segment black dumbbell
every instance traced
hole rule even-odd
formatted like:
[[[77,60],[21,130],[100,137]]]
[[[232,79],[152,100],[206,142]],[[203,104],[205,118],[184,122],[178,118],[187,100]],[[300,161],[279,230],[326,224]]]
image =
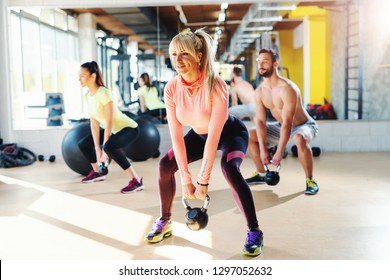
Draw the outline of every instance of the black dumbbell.
[[[108,173],[108,167],[109,163],[108,161],[104,163],[100,162],[99,165],[99,169],[98,173],[102,175],[107,175]]]
[[[293,145],[291,148],[292,155],[295,157],[299,156],[298,155],[298,150],[296,145]]]
[[[185,215],[185,221],[188,228],[195,231],[202,229],[206,227],[208,223],[208,218],[207,209],[210,199],[209,195],[206,195],[206,198],[202,207],[200,208],[196,207],[192,208],[188,205],[187,201],[183,196],[182,201],[183,205],[187,210],[186,214]]]
[[[321,149],[318,147],[313,147],[311,148],[312,150],[313,157],[317,157],[320,156],[321,152]]]
[[[320,156],[321,153],[321,149],[318,147],[313,147],[311,148],[313,156],[313,157],[317,157]],[[298,150],[296,145],[293,145],[291,148],[292,155],[295,157],[299,156],[298,155]]]
[[[269,148],[268,147],[269,157],[271,158],[273,157],[277,150],[278,145],[277,147],[277,145]],[[288,152],[287,149],[284,149],[283,154],[283,156],[281,157],[286,158],[288,156]]]
[[[279,171],[281,167],[281,165],[278,165],[276,171],[270,171],[267,165],[264,165],[264,166],[266,170],[265,181],[268,185],[272,185],[273,186],[278,184],[280,180]]]
[[[43,161],[48,160],[50,162],[54,162],[56,158],[55,155],[52,155],[48,157],[46,157],[43,155],[38,155],[38,160],[42,162]]]

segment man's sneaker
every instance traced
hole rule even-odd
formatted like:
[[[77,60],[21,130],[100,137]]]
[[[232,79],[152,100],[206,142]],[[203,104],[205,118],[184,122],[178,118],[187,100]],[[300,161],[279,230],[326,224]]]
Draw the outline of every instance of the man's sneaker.
[[[89,183],[99,181],[101,181],[105,179],[105,175],[100,174],[97,172],[93,170],[91,170],[89,174],[84,178],[80,181],[83,183]]]
[[[252,176],[244,180],[246,181],[248,185],[260,184],[264,184],[265,182],[265,177],[260,175],[258,172],[254,172]]]
[[[315,179],[306,178],[306,189],[305,194],[308,195],[314,195],[318,193],[319,189],[318,185]]]
[[[121,193],[130,193],[140,191],[144,189],[143,180],[143,178],[139,179],[141,180],[139,181],[135,178],[133,178],[128,184],[128,185],[121,190]]]
[[[243,255],[252,256],[257,256],[261,254],[262,253],[263,241],[263,232],[261,231],[248,231],[247,233],[247,237],[243,250]]]
[[[172,230],[171,221],[165,220],[163,220],[160,216],[154,223],[151,231],[146,235],[144,240],[147,242],[152,243],[156,243],[161,241],[165,238],[169,238],[172,234]]]

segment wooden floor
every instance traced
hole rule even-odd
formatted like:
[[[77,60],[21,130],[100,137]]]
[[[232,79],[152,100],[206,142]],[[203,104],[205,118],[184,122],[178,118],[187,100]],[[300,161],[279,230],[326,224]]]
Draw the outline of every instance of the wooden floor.
[[[0,170],[0,259],[90,259],[180,260],[193,259],[235,260],[250,259],[240,254],[246,237],[246,228],[243,217],[233,201],[231,192],[223,178],[219,165],[220,157],[218,153],[212,176],[209,192],[211,199],[208,211],[210,219],[206,229],[195,232],[188,229],[184,222],[185,210],[181,203],[180,188],[175,198],[173,223],[174,237],[153,245],[144,243],[143,237],[150,230],[152,223],[159,214],[159,201],[157,185],[158,158],[132,164],[144,178],[145,190],[131,194],[122,194],[118,191],[127,183],[127,178],[117,165],[111,165],[107,181],[88,184],[80,183],[81,176],[72,171],[59,159],[55,163],[37,162],[30,166]],[[275,187],[260,185],[251,187],[260,224],[265,236],[263,254],[253,259],[260,260],[390,260],[390,152],[384,153],[324,153],[315,160],[315,175],[320,185],[320,193],[315,196],[303,195],[305,184],[303,172],[298,160],[290,155],[282,163],[280,183]],[[253,165],[248,157],[242,165],[242,172],[246,178],[253,172]],[[199,166],[199,162],[191,165],[192,173],[196,174]]]

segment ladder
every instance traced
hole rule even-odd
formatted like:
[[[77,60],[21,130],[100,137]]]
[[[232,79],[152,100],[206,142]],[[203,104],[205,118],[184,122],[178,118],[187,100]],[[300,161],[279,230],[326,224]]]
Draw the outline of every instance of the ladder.
[[[362,49],[363,45],[362,32],[363,28],[362,14],[363,10],[361,5],[362,1],[360,0],[353,0],[346,2],[345,7],[345,64],[345,76],[344,113],[344,117],[346,120],[353,119],[362,119],[363,113],[363,62]]]

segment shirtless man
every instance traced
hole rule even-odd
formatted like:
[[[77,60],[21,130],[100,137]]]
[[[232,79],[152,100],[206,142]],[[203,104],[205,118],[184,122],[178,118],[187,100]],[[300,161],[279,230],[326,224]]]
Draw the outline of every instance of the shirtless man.
[[[230,92],[232,100],[232,105],[229,109],[229,114],[233,115],[241,119],[248,117],[252,120],[255,115],[254,92],[253,86],[247,81],[242,78],[242,70],[238,67],[234,67],[232,75],[231,86],[232,86]],[[238,99],[242,102],[239,106]]]
[[[289,140],[293,139],[298,149],[298,157],[306,175],[306,189],[305,194],[310,195],[318,194],[319,188],[317,183],[313,176],[313,158],[311,148],[309,144],[316,136],[318,131],[318,127],[316,123],[310,116],[305,109],[302,103],[300,91],[296,84],[289,80],[280,76],[278,72],[278,68],[277,55],[274,51],[266,49],[261,49],[257,58],[260,76],[265,79],[255,91],[255,95],[256,113],[255,120],[256,127],[249,130],[249,141],[248,152],[255,164],[257,170],[252,177],[246,179],[248,184],[257,184],[264,183],[265,170],[264,166],[271,163],[276,166],[280,165],[283,157],[283,153]],[[278,122],[266,122],[266,108],[268,108],[273,116]],[[268,148],[277,146],[276,152],[271,157]]]

